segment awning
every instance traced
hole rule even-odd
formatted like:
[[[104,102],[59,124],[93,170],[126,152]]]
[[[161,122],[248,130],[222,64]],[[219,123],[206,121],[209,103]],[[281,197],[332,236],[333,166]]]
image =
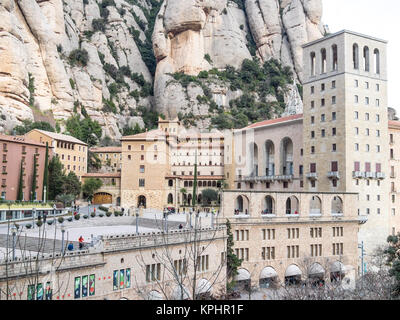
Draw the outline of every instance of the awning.
[[[175,300],[182,300],[189,299],[190,297],[189,293],[186,287],[182,286],[178,285],[180,286],[175,287],[174,292],[173,290],[172,298]]]
[[[210,292],[212,287],[210,283],[207,279],[200,279],[198,282],[196,289],[196,294],[200,294]]]
[[[285,277],[295,276],[297,275],[301,275],[302,273],[298,266],[294,265],[290,265],[286,270],[285,275]]]
[[[238,272],[238,273],[235,277],[235,281],[249,280],[250,278],[250,273],[245,269],[241,268],[237,270]]]
[[[157,291],[154,290],[150,292],[148,296],[148,300],[163,300],[162,295]]]
[[[324,268],[318,263],[314,263],[311,267],[309,271],[309,275],[324,274],[325,272]]]
[[[346,268],[345,267],[341,262],[337,261],[333,263],[332,263],[330,267],[330,272],[339,272],[344,273],[346,272]]]
[[[266,267],[261,271],[260,278],[260,279],[271,278],[277,277],[277,272],[271,267]]]

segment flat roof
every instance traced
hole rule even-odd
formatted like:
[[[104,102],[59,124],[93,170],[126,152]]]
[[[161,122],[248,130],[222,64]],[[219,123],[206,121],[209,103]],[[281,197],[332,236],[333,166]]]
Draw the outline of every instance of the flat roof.
[[[388,42],[389,41],[385,40],[367,35],[344,29],[338,32],[331,34],[328,35],[321,38],[302,45],[302,48],[304,48],[315,44],[326,40],[337,36],[342,34],[346,33],[361,37],[372,40],[381,42],[387,44]]]
[[[16,143],[32,145],[42,147],[46,147],[45,143],[41,143],[30,139],[28,139],[24,136],[12,136],[8,135],[0,134],[0,141],[4,141]],[[50,145],[49,148],[52,148]]]

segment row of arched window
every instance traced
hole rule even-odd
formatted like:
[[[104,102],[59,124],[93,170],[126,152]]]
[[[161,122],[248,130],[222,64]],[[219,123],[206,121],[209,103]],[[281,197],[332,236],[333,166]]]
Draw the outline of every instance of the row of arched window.
[[[290,215],[300,215],[299,200],[296,196],[291,196],[286,199],[285,204],[285,214]],[[243,195],[238,195],[235,200],[235,214],[249,214],[249,199]],[[262,205],[261,215],[268,214],[277,214],[276,209],[275,201],[274,197],[268,195],[264,197]],[[316,195],[311,197],[309,205],[309,215],[322,215],[322,202],[320,198]],[[338,196],[334,196],[331,201],[331,214],[343,214],[343,203],[342,199]]]
[[[338,71],[338,49],[336,43],[330,47],[330,53],[331,71]],[[364,46],[362,50],[362,67],[365,72],[370,72],[370,50],[368,46]],[[328,67],[327,60],[328,54],[326,48],[322,48],[320,52],[320,73],[323,74],[327,72]],[[353,67],[356,71],[360,69],[360,52],[358,44],[354,42],[353,47]],[[380,53],[379,49],[375,48],[373,52],[373,72],[376,74],[380,74]],[[317,57],[315,52],[310,52],[311,66],[311,76],[315,76],[317,72],[316,68],[317,62]]]

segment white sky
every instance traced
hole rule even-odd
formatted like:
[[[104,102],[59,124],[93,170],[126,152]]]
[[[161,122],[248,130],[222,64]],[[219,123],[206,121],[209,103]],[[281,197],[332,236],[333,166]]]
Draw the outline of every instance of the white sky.
[[[398,117],[400,114],[400,19],[400,0],[322,0],[323,4],[323,15],[322,19],[323,23],[328,25],[331,33],[346,29],[368,35],[383,39],[388,41],[388,106],[396,109]]]

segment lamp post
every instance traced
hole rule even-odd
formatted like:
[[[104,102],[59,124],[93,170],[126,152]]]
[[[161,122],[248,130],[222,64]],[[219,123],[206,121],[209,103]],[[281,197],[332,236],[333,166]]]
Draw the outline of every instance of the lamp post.
[[[33,221],[32,225],[32,229],[35,228],[35,222],[36,208],[33,208],[32,211],[32,221],[33,219],[32,223]]]
[[[138,224],[139,212],[139,208],[136,208],[135,210],[136,218],[136,222],[135,220],[136,224],[136,233],[138,236],[139,231],[138,230]]]
[[[15,261],[15,257],[16,243],[16,237],[17,229],[15,225],[14,224],[11,228],[11,230],[13,241],[12,240],[13,245],[12,256],[12,260]]]
[[[46,196],[47,188],[48,187],[44,186],[44,193],[43,198],[43,202],[46,203]]]
[[[192,229],[192,218],[193,210],[194,209],[190,208],[189,217],[190,217],[189,221],[190,229]]]
[[[165,232],[167,232],[167,226],[166,224],[168,212],[167,208],[164,208],[163,213],[164,229]]]
[[[88,219],[90,219],[90,208],[91,202],[89,199],[88,204]]]
[[[61,227],[62,239],[61,248],[61,252],[63,255],[65,251],[64,248],[64,241],[65,227],[63,223],[62,222]]]

